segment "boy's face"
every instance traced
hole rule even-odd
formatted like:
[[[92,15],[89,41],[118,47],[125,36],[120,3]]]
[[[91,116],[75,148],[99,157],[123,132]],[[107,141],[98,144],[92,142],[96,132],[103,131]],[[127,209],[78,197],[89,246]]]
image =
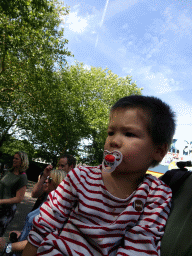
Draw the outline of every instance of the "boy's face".
[[[104,149],[110,151],[117,150],[121,152],[123,156],[123,159],[120,165],[115,170],[123,172],[139,172],[143,174],[145,173],[154,160],[161,161],[161,157],[158,148],[154,144],[148,132],[147,127],[147,117],[146,113],[141,109],[131,108],[129,109],[117,109],[111,112],[109,124],[108,129],[108,136],[105,143]]]

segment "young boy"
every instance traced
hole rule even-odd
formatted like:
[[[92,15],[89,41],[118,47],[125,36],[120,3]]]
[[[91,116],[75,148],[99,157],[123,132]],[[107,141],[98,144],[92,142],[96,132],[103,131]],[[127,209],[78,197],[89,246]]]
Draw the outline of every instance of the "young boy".
[[[28,237],[29,242],[23,252],[23,256],[40,255],[100,256],[131,255],[160,255],[160,246],[166,222],[170,209],[171,189],[155,177],[145,174],[149,167],[157,165],[163,158],[170,146],[175,129],[174,115],[169,106],[157,98],[134,95],[122,98],[111,108],[108,131],[108,135],[104,148],[104,160],[102,165],[95,167],[82,167],[73,169],[55,191],[49,194],[49,199],[41,208],[40,215],[34,219],[34,226]]]

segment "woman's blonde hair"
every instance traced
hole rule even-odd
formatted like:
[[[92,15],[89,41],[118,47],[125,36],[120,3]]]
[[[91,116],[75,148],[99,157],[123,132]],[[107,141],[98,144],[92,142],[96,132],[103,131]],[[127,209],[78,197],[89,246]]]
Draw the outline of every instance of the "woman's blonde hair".
[[[25,172],[28,168],[29,166],[29,162],[27,153],[21,151],[14,153],[19,155],[21,159],[21,163],[20,172],[21,173]],[[10,170],[12,171],[15,169],[13,168]]]
[[[50,172],[50,176],[55,183],[57,187],[63,180],[64,180],[67,174],[65,171],[61,170],[54,169]]]

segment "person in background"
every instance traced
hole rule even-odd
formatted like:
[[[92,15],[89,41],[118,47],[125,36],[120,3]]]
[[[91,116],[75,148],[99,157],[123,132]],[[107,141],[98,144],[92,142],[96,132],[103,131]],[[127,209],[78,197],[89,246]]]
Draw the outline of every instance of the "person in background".
[[[50,174],[50,173],[53,168],[53,166],[52,165],[48,165],[44,170],[42,174],[38,177],[38,181],[35,185],[32,190],[31,195],[34,198],[38,198],[36,202],[31,211],[33,211],[38,208],[41,203],[42,205],[42,203],[47,196],[45,192],[43,192],[44,190],[44,183],[46,179]],[[67,173],[76,166],[76,159],[72,155],[66,154],[64,155],[62,155],[59,160],[57,165],[57,169],[64,171]]]
[[[68,172],[74,168],[75,168],[76,164],[76,160],[75,157],[69,154],[65,154],[61,156],[59,160],[57,165],[57,169],[63,170],[64,171],[68,173]]]
[[[10,232],[10,238],[12,233],[17,235],[18,242],[10,243],[6,244],[6,240],[4,238],[0,238],[0,249],[3,253],[4,250],[5,252],[10,253],[14,252],[13,256],[19,256],[25,247],[27,243],[27,237],[32,227],[33,218],[37,215],[39,214],[40,210],[40,205],[35,211],[31,212],[27,215],[25,224],[23,229],[22,232],[16,231],[14,231]],[[50,176],[46,179],[44,187],[44,191],[47,195],[52,191],[56,189],[57,187],[62,181],[66,176],[68,174],[64,171],[60,170],[53,170],[50,172]]]
[[[22,256],[59,255],[71,256],[82,255],[91,256],[96,255],[121,256],[160,255],[161,241],[170,210],[172,194],[171,189],[163,182],[154,176],[146,173],[150,166],[154,167],[160,163],[167,152],[172,141],[175,130],[174,113],[169,106],[156,97],[133,95],[121,99],[115,103],[110,112],[108,132],[104,148],[104,155],[102,165],[76,168],[70,171],[64,180],[57,189],[49,194],[49,200],[42,205],[39,215],[34,218],[33,227],[28,236],[28,243],[23,252]]]
[[[11,169],[6,172],[4,176],[0,181],[0,238],[4,234],[8,225],[11,221],[15,215],[16,209],[17,204],[21,202],[24,198],[24,197],[26,190],[27,180],[27,176],[25,172],[28,168],[29,164],[27,153],[23,152],[20,151],[16,153],[15,154],[13,158],[13,165]]]

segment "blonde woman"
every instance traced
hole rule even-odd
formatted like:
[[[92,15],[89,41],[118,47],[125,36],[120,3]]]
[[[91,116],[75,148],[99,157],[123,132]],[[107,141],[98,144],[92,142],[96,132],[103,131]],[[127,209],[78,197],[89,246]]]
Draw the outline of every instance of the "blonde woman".
[[[13,256],[14,255],[21,255],[20,253],[25,247],[27,243],[27,237],[32,227],[33,218],[37,215],[38,215],[40,211],[40,207],[33,211],[28,214],[26,220],[25,225],[23,229],[22,233],[17,231],[13,231],[11,232],[15,232],[19,238],[19,241],[14,243],[8,243],[7,245],[4,238],[0,238],[0,251],[1,251],[9,253],[14,252]],[[45,182],[43,189],[46,194],[47,192],[47,195],[52,191],[56,189],[58,185],[62,182],[62,180],[66,177],[67,173],[62,170],[55,170],[55,169],[51,171]],[[1,256],[1,252],[0,254]]]
[[[9,223],[10,223],[13,218],[16,211],[16,208],[17,204],[21,202],[24,198],[27,182],[27,177],[25,172],[28,168],[29,164],[27,153],[23,152],[20,151],[16,153],[15,154],[13,158],[13,165],[11,169],[6,172],[4,176],[0,181],[0,236],[3,236]]]

